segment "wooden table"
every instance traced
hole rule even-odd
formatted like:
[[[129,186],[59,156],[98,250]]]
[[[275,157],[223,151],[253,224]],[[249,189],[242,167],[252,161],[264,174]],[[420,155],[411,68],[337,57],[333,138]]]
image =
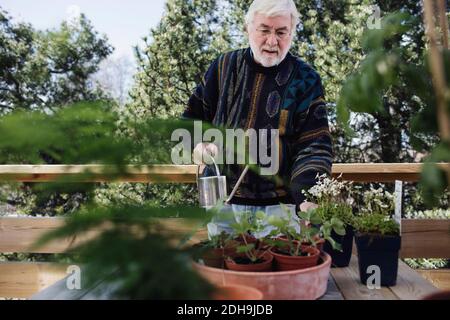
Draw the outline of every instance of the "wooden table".
[[[357,261],[357,257],[353,256],[349,266],[345,268],[332,268],[328,282],[328,286],[326,294],[319,299],[322,300],[415,300],[420,299],[429,294],[439,290],[418,273],[401,261],[399,261],[399,271],[396,286],[390,287],[383,287],[380,289],[370,289],[359,282],[359,274]],[[112,290],[112,286],[102,286],[101,281],[89,289],[81,290],[69,290],[66,286],[66,279],[63,279],[31,297],[32,300],[79,300],[108,299]]]

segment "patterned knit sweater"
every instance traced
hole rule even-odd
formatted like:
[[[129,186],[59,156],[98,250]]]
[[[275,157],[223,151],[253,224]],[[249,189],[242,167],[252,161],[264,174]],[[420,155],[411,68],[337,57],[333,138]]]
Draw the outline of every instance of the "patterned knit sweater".
[[[277,66],[267,68],[255,63],[250,48],[247,48],[223,54],[211,64],[201,82],[196,88],[182,117],[188,119],[196,119],[210,122],[214,125],[228,128],[255,129],[279,129],[279,164],[278,179],[268,176],[261,176],[251,171],[248,172],[231,203],[255,205],[272,205],[280,202],[299,204],[305,200],[301,190],[314,186],[317,174],[325,173],[330,174],[331,170],[333,153],[323,89],[319,75],[306,63],[290,54]],[[242,165],[225,164],[223,169],[228,181],[229,192],[231,191],[243,169]]]

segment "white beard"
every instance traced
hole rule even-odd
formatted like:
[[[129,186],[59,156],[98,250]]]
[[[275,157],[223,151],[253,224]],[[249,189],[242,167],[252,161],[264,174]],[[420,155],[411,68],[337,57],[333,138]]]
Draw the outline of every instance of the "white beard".
[[[281,63],[284,59],[286,57],[287,53],[280,57],[281,56],[269,57],[265,56],[261,53],[260,52],[259,48],[256,48],[250,41],[250,47],[252,51],[254,59],[263,66],[266,67],[271,67],[276,66]]]

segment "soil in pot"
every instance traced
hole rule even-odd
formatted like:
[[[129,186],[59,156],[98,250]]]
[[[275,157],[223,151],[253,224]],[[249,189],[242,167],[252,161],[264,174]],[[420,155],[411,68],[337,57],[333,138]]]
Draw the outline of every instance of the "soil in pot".
[[[265,252],[259,260],[260,261],[252,262],[246,256],[242,255],[237,256],[232,258],[231,257],[225,260],[225,265],[227,269],[237,271],[257,272],[261,272],[272,271],[273,255],[269,252]]]
[[[345,231],[346,229],[346,233],[343,237],[334,232],[334,230],[330,233],[333,240],[340,244],[342,248],[342,251],[334,250],[329,242],[326,240],[323,246],[323,250],[331,256],[332,260],[332,267],[347,267],[349,264],[351,258],[352,252],[354,234],[354,230],[352,226],[347,225]]]
[[[315,266],[318,264],[320,253],[319,249],[309,246],[301,245],[301,256],[291,256],[287,250],[278,248],[272,248],[270,252],[271,252],[274,257],[274,264],[275,270],[280,271],[285,271],[303,269]]]
[[[385,236],[369,234],[356,234],[355,238],[358,254],[358,262],[360,275],[360,279],[363,284],[367,284],[367,279],[373,275],[373,271],[368,273],[367,271],[370,266],[375,266],[379,267],[380,273],[380,286],[395,286],[398,272],[398,266],[399,252],[401,245],[401,237],[397,235],[385,235]]]

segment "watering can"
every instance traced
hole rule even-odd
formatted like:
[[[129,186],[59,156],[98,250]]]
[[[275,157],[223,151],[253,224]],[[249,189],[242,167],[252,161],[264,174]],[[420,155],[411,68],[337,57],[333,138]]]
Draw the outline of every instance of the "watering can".
[[[215,168],[216,174],[215,176],[200,177],[200,166],[198,166],[197,171],[197,184],[199,192],[199,199],[200,207],[207,209],[211,209],[213,207],[218,204],[219,201],[225,200],[225,203],[227,203],[232,199],[249,168],[249,166],[247,165],[238,180],[229,197],[227,197],[227,183],[226,176],[220,175],[219,169],[212,156],[210,156],[213,162]]]

